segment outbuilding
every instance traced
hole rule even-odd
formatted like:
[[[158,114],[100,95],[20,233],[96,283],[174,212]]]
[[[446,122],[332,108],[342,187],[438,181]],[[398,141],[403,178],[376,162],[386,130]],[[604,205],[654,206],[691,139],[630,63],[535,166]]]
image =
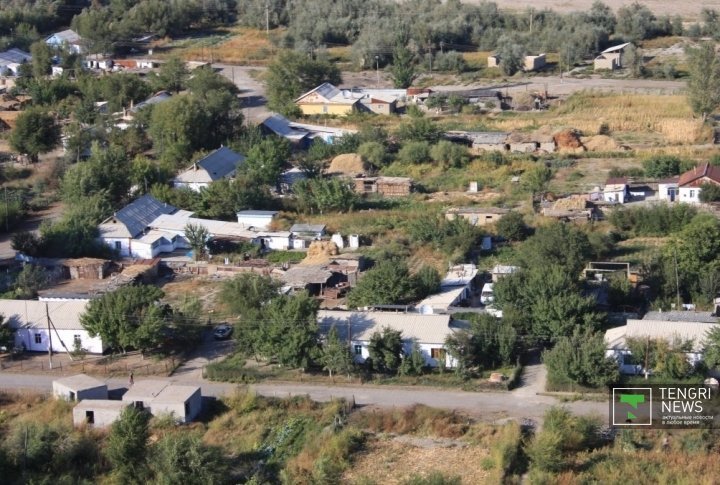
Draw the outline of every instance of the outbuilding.
[[[81,401],[87,399],[108,399],[108,389],[106,383],[100,380],[84,374],[78,374],[71,376],[55,380],[52,383],[54,397],[70,401]]]
[[[115,400],[99,399],[87,399],[78,403],[73,409],[73,423],[76,427],[84,425],[99,428],[108,427],[118,420],[123,410],[131,404],[127,402]]]
[[[139,380],[123,395],[122,400],[132,405],[137,409],[143,409],[155,416],[167,414],[172,414],[176,421],[184,423],[192,421],[200,414],[202,407],[202,397],[200,388],[196,386],[175,385],[163,380]]]

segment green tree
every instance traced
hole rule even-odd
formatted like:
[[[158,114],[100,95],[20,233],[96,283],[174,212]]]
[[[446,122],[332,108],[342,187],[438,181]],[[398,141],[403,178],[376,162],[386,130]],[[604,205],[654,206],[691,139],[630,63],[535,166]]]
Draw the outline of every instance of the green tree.
[[[319,361],[323,365],[323,369],[328,371],[330,377],[332,378],[334,373],[345,373],[349,374],[353,365],[353,359],[347,342],[343,342],[339,339],[337,328],[333,326],[328,333],[327,338],[322,347],[322,353]]]
[[[60,130],[54,118],[46,111],[42,108],[38,107],[33,107],[22,112],[17,118],[15,127],[10,134],[9,139],[10,146],[15,150],[28,156],[32,162],[37,162],[39,154],[51,151],[58,143],[60,139]]]
[[[11,328],[8,322],[4,316],[0,315],[0,347],[5,347],[6,350],[12,349],[14,345],[15,330]]]
[[[113,468],[113,471],[122,482],[136,484],[144,483],[147,475],[147,457],[149,434],[149,413],[139,410],[132,406],[125,407],[119,417],[112,425],[106,443],[106,455]]]
[[[360,279],[356,287],[351,290],[348,297],[348,305],[353,308],[375,305],[388,304],[401,304],[412,301],[414,294],[413,282],[406,263],[399,261],[390,260],[380,262]]]
[[[49,46],[43,41],[37,41],[31,45],[30,52],[32,59],[31,63],[33,76],[36,78],[41,79],[50,74],[51,74],[52,58],[52,52]]]
[[[317,319],[318,301],[305,292],[293,295],[281,295],[274,297],[261,311],[263,323],[259,328],[259,347],[261,355],[267,358],[275,357],[280,365],[295,368],[307,369],[317,356],[318,349],[318,330]]]
[[[655,16],[647,6],[643,5],[638,2],[637,2],[620,7],[617,12],[617,20],[615,32],[628,41],[635,42],[649,38],[655,31]]]
[[[430,156],[434,162],[441,163],[447,167],[460,168],[464,167],[469,162],[470,158],[468,151],[464,146],[445,140],[441,140],[430,149]]]
[[[528,170],[522,174],[520,183],[522,187],[530,193],[533,204],[537,195],[540,194],[546,190],[548,184],[552,178],[553,174],[551,169],[543,164],[542,165],[538,165]]]
[[[644,73],[645,70],[644,65],[644,59],[642,50],[632,44],[626,48],[624,57],[623,58],[623,65],[630,73],[633,77],[641,77]]]
[[[686,52],[689,77],[687,86],[688,90],[687,94],[689,103],[694,113],[701,117],[703,121],[716,110],[720,103],[720,60],[716,52],[714,42],[705,42],[696,48],[688,48]]]
[[[206,247],[207,242],[210,237],[209,231],[204,225],[189,223],[184,228],[185,237],[193,251],[193,256],[196,261],[202,259],[207,252]]]
[[[245,162],[244,169],[252,179],[259,183],[275,187],[278,183],[279,177],[290,156],[290,147],[288,143],[285,139],[274,139],[268,138],[253,146],[248,152]]]
[[[98,196],[103,202],[97,205],[111,209],[119,206],[127,200],[130,190],[130,180],[128,173],[130,164],[123,148],[114,146],[104,148],[97,144],[93,144],[90,157],[87,161],[73,165],[66,171],[61,181],[60,188],[63,200],[69,204],[78,204],[92,196]],[[107,213],[99,214],[100,218],[111,215]]]
[[[402,332],[384,326],[381,331],[377,331],[372,334],[368,345],[369,357],[373,369],[379,372],[392,373],[396,372],[400,366],[403,354]]]
[[[181,483],[187,485],[213,485],[227,483],[227,466],[220,449],[212,446],[205,445],[199,435],[185,431],[180,433],[172,433],[164,436],[152,447],[150,468],[154,475],[154,483],[161,485],[173,485]]]
[[[415,117],[407,120],[402,123],[397,130],[397,134],[400,139],[406,142],[412,141],[419,142],[425,141],[431,144],[435,143],[441,138],[441,129],[431,120],[424,117]]]
[[[543,352],[543,360],[547,368],[549,385],[575,384],[586,387],[600,388],[617,382],[619,378],[619,369],[617,361],[606,356],[606,345],[602,332],[595,333],[590,329],[580,329],[576,328],[570,337],[560,337],[553,349]]]
[[[33,299],[37,297],[38,291],[46,287],[49,282],[49,276],[47,270],[38,265],[30,264],[25,264],[20,272],[17,276],[15,283],[15,292],[18,299]]]
[[[713,183],[705,183],[700,186],[700,192],[699,197],[700,201],[706,203],[711,202],[715,202],[720,200],[720,186]]]
[[[393,82],[395,88],[404,89],[410,87],[416,76],[415,67],[415,59],[411,51],[403,44],[398,44],[393,50],[393,61],[391,71]]]
[[[387,164],[388,160],[387,148],[381,143],[372,141],[361,143],[357,151],[362,158],[364,162],[371,165],[377,169],[384,167]]]
[[[438,271],[434,267],[425,265],[424,264],[412,278],[415,291],[415,299],[420,300],[439,291],[441,282],[441,277]]]
[[[498,235],[510,241],[523,241],[528,235],[529,229],[525,223],[522,215],[514,210],[504,215],[495,225]]]
[[[422,375],[427,365],[421,349],[418,343],[414,343],[410,354],[404,356],[398,370],[400,375],[404,375],[417,376]]]
[[[155,286],[124,286],[116,290],[104,294],[99,298],[90,301],[85,313],[81,317],[80,322],[92,337],[100,336],[105,344],[112,348],[118,348],[124,351],[129,347],[133,347],[144,350],[157,343],[161,333],[162,326],[158,324],[159,314],[151,308],[156,305],[158,300],[164,296],[164,292]],[[153,329],[156,333],[152,334]]]
[[[500,59],[499,67],[505,75],[511,76],[523,68],[524,64],[524,58],[527,52],[524,46],[520,43],[518,39],[511,35],[505,34],[498,39],[496,54]]]
[[[430,161],[430,144],[426,141],[407,141],[398,152],[397,158],[401,163],[412,164],[421,164]]]
[[[176,93],[178,93],[182,90],[185,89],[189,75],[185,62],[180,57],[172,57],[160,66],[157,77],[158,86]],[[196,87],[199,84],[197,80],[195,82]]]
[[[295,99],[302,94],[326,82],[337,85],[342,81],[340,71],[336,65],[324,60],[313,59],[305,54],[297,51],[282,51],[273,61],[268,68],[266,78],[266,83],[268,98],[268,107],[272,110],[288,115],[298,114],[298,110],[294,103]]]
[[[524,268],[546,268],[550,265],[556,266],[565,271],[573,280],[583,268],[591,253],[591,248],[586,233],[573,226],[556,222],[539,227],[533,236],[527,239],[520,247],[518,253],[518,258]]]
[[[324,213],[330,211],[348,211],[357,203],[358,197],[349,181],[337,178],[322,179],[321,177],[314,179],[307,179],[296,182],[293,187],[293,191],[297,199],[298,207],[301,211],[314,213],[315,212]]]
[[[704,341],[704,352],[703,350],[704,361],[708,368],[713,369],[720,366],[720,326],[714,326],[713,328],[707,331]]]

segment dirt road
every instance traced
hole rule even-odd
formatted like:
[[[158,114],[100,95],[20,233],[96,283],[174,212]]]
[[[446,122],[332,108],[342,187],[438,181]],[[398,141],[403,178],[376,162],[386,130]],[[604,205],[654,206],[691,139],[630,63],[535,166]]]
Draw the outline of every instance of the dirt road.
[[[239,66],[224,64],[212,64],[216,68],[221,70],[219,72],[236,84],[240,90],[240,96],[242,101],[243,113],[247,121],[254,123],[260,123],[271,114],[266,105],[267,101],[265,97],[265,88],[261,81],[257,80],[257,74],[262,73],[265,68],[261,67]]]

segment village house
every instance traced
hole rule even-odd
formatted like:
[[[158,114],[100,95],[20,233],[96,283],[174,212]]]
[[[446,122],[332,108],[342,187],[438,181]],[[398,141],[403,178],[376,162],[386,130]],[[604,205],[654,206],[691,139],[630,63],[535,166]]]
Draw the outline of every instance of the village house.
[[[353,96],[346,91],[342,91],[330,83],[324,83],[319,86],[298,97],[295,102],[304,115],[315,115],[322,114],[343,116],[357,110],[360,99]]]
[[[321,240],[326,234],[326,226],[323,224],[311,224],[297,223],[290,227],[290,233],[292,237],[292,249],[304,249],[308,247],[312,241]]]
[[[8,76],[18,76],[20,67],[21,66],[31,61],[31,54],[18,48],[12,48],[2,52],[0,52],[0,75]]]
[[[67,48],[75,54],[82,54],[84,51],[83,40],[81,36],[71,29],[70,29],[55,33],[45,39],[45,43],[49,46],[55,48]]]
[[[190,422],[197,418],[202,410],[202,396],[200,386],[177,385],[164,380],[142,380],[135,382],[123,396],[122,401],[131,405],[138,409],[146,410],[154,416],[171,415],[177,422],[184,423]]]
[[[108,399],[108,388],[105,382],[90,376],[83,374],[79,374],[54,380],[52,384],[54,398],[63,399],[69,401],[81,401],[87,399]]]
[[[704,345],[708,332],[718,326],[718,318],[709,312],[681,311],[670,312],[649,312],[641,320],[635,319],[628,319],[626,325],[607,330],[605,334],[605,340],[607,347],[606,355],[617,359],[622,373],[627,374],[638,374],[644,371],[641,356],[632,356],[627,344],[627,339],[632,338],[644,340],[664,340],[670,343],[691,341],[692,345],[686,356],[689,362],[693,365],[702,360]]]
[[[51,301],[45,302],[34,300],[12,300],[0,299],[0,313],[8,323],[9,327],[15,331],[14,343],[16,347],[35,352],[47,352],[51,342],[53,352],[65,352],[72,351],[76,344],[90,353],[102,354],[106,348],[99,336],[91,337],[87,331],[80,322],[81,315],[85,312],[87,301]]]
[[[660,200],[664,200],[670,202],[674,202],[678,200],[679,190],[679,177],[673,177],[665,179],[658,181],[658,187],[657,198]]]
[[[412,190],[412,179],[405,177],[388,177],[384,176],[370,177],[362,176],[354,179],[354,184],[355,192],[361,195],[376,194],[386,197],[391,197],[406,196],[410,194]]]
[[[523,60],[523,66],[525,71],[528,72],[540,70],[546,66],[546,53],[541,53],[536,55],[526,55]]]
[[[496,223],[498,221],[505,215],[511,211],[508,209],[492,207],[461,207],[459,208],[450,208],[445,213],[445,218],[450,221],[452,221],[460,218],[465,220],[473,226],[484,226]]]
[[[278,211],[264,210],[243,210],[238,212],[237,213],[237,217],[238,223],[247,228],[253,228],[257,230],[267,230],[272,222],[275,219],[279,212]]]
[[[414,344],[418,344],[427,365],[433,367],[441,365],[447,367],[456,367],[456,361],[448,355],[445,346],[445,341],[448,336],[463,328],[461,323],[452,321],[450,315],[425,315],[417,313],[408,313],[376,311],[349,311],[319,310],[318,315],[318,322],[321,332],[325,337],[332,327],[336,328],[339,338],[343,342],[349,342],[351,352],[356,363],[364,363],[369,356],[369,343],[372,336],[375,332],[381,332],[383,327],[402,332],[403,350],[407,355],[412,351]]]
[[[475,290],[479,280],[477,267],[473,264],[458,264],[450,267],[447,273],[441,282],[440,287],[440,292],[429,296],[416,304],[416,309],[423,314],[441,314],[448,313],[452,307],[457,306],[469,298]]]
[[[678,182],[678,200],[682,202],[695,204],[700,203],[700,193],[702,189],[702,185],[707,184],[720,185],[720,167],[713,166],[708,163],[704,163],[680,175]]]
[[[594,70],[615,70],[623,67],[623,58],[625,51],[631,44],[629,43],[625,43],[610,47],[601,52],[594,60]]]
[[[173,180],[174,187],[179,188],[184,187],[199,192],[202,188],[206,188],[212,183],[218,180],[234,177],[237,169],[243,164],[245,157],[227,147],[222,146],[191,165],[188,169],[176,176]]]
[[[618,177],[620,178],[610,178],[607,180],[603,190],[603,201],[623,204],[630,199],[630,195],[628,182],[626,178]]]
[[[307,148],[314,141],[321,141],[325,143],[332,144],[337,140],[350,133],[356,133],[356,130],[319,125],[315,125],[290,121],[278,114],[274,114],[264,120],[260,125],[261,130],[266,134],[273,134],[285,138],[292,144],[300,148]]]

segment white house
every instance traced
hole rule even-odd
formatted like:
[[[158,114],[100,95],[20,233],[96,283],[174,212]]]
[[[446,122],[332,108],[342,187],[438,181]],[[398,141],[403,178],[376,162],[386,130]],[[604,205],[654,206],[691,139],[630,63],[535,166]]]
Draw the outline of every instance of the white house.
[[[664,200],[670,202],[674,202],[678,200],[679,186],[678,187],[679,177],[672,177],[674,178],[665,179],[658,182],[658,187],[657,198],[660,200]]]
[[[82,37],[74,31],[70,29],[55,33],[45,39],[47,45],[56,48],[67,48],[77,54],[81,54],[84,50]]]
[[[27,52],[17,48],[12,48],[2,52],[0,52],[0,74],[7,75],[17,76],[19,73],[20,66],[31,61],[31,55]]]
[[[417,303],[416,308],[423,314],[438,314],[447,313],[450,309],[469,297],[471,293],[478,274],[477,267],[473,264],[461,264],[450,267],[446,275],[441,282],[439,292],[428,297]]]
[[[676,340],[683,341],[692,341],[691,351],[687,353],[688,360],[692,365],[702,360],[705,340],[708,332],[718,326],[718,318],[707,312],[681,311],[671,312],[649,312],[642,320],[634,319],[628,319],[626,325],[606,330],[605,337],[607,348],[606,355],[617,359],[622,373],[629,374],[638,374],[642,372],[642,358],[637,356],[633,358],[626,342],[627,338],[649,339],[653,340],[662,339],[672,343]]]
[[[50,301],[44,302],[33,300],[12,300],[0,299],[0,313],[15,331],[15,345],[30,351],[47,352],[51,340],[52,350],[58,352],[65,352],[73,350],[76,341],[87,352],[101,354],[106,348],[99,336],[91,337],[80,323],[80,317],[85,311],[88,301]],[[49,315],[49,323],[46,313],[46,308]]]
[[[415,343],[419,345],[427,365],[434,367],[440,363],[448,367],[454,367],[456,363],[454,359],[447,354],[444,344],[446,337],[461,329],[458,323],[452,321],[450,315],[425,315],[417,313],[404,313],[373,311],[364,312],[320,310],[318,314],[318,323],[322,334],[326,335],[332,327],[336,328],[341,341],[349,342],[355,362],[362,363],[370,356],[368,346],[371,336],[376,332],[380,332],[386,327],[402,332],[404,353],[409,354],[412,350]]]
[[[53,394],[56,398],[72,401],[81,401],[87,399],[108,399],[108,388],[105,382],[84,374],[79,374],[55,380],[52,382]]]
[[[159,201],[150,195],[144,195],[129,204],[104,221],[99,227],[99,237],[101,241],[118,252],[121,257],[135,257],[149,259],[154,257],[165,249],[175,245],[178,241],[173,241],[173,236],[147,233],[150,223],[160,215],[177,213],[178,209],[166,203]]]
[[[212,183],[221,179],[234,177],[237,169],[245,160],[244,156],[224,146],[209,154],[200,160],[192,164],[188,169],[181,173],[173,179],[173,184],[175,188],[186,187],[198,192],[203,188],[207,188]]]
[[[144,380],[135,382],[123,396],[121,400],[139,409],[144,409],[156,416],[172,414],[177,421],[185,423],[193,420],[199,415],[202,409],[202,400],[201,389],[196,386],[175,385],[166,380]]]
[[[247,228],[254,228],[257,230],[267,230],[274,219],[275,219],[279,211],[261,210],[245,210],[237,212],[237,217],[238,223]]]
[[[603,199],[608,202],[623,204],[630,198],[628,182],[626,178],[611,178],[607,180],[603,190]]]
[[[124,409],[131,405],[124,401],[101,399],[84,399],[77,404],[73,409],[73,423],[75,427],[84,426],[88,426],[98,428],[108,427],[117,420]]]
[[[708,184],[720,185],[720,167],[712,166],[708,163],[704,163],[680,175],[678,183],[678,199],[680,202],[693,203],[700,203],[699,195],[702,189],[701,185]]]
[[[309,247],[310,243],[313,241],[322,239],[326,234],[326,226],[323,224],[310,224],[298,223],[291,226],[290,231],[293,239],[292,244],[292,249],[303,249]]]

